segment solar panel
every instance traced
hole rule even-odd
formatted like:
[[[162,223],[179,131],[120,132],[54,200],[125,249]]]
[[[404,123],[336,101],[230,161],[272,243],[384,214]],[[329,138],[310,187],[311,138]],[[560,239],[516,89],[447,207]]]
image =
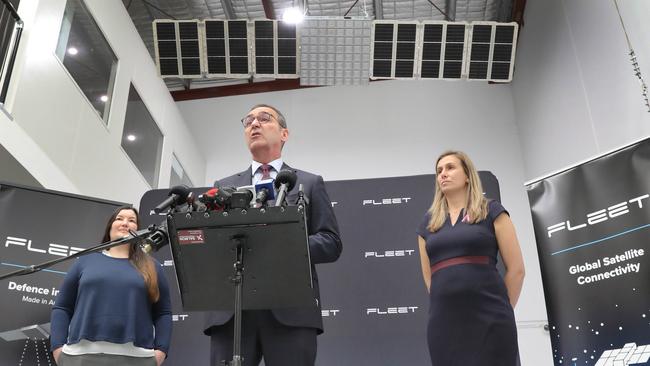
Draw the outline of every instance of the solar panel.
[[[372,38],[372,50],[371,52],[372,68],[370,73],[371,79],[387,79],[393,77],[394,42],[396,26],[396,22],[375,21],[373,25]]]
[[[289,77],[294,78],[298,75],[297,36],[296,25],[283,22],[276,22],[277,28],[277,37],[278,63],[277,77]]]
[[[414,78],[416,52],[417,24],[415,23],[399,23],[397,26],[397,36],[395,60],[395,78],[405,78],[410,79]]]
[[[275,65],[274,58],[275,54],[274,43],[274,22],[271,20],[259,20],[254,22],[255,36],[254,42],[255,44],[255,75],[273,76],[275,73]]]
[[[507,82],[512,80],[512,76],[515,52],[515,47],[518,28],[517,23],[473,22],[471,29],[470,57],[468,68],[468,79],[475,80],[486,80],[500,82]]]
[[[178,77],[180,74],[177,47],[177,41],[176,22],[167,20],[157,20],[153,22],[154,43],[155,47],[156,61],[160,75],[163,77]]]
[[[518,32],[518,23],[511,23],[509,24],[502,24],[496,25],[492,68],[490,76],[490,81],[511,81],[514,63],[516,39]]]
[[[181,61],[181,74],[185,77],[201,77],[201,55],[199,33],[199,21],[195,20],[190,20],[188,21],[178,21],[178,30]]]
[[[213,20],[205,20],[205,43],[207,62],[207,74],[211,76],[226,76],[228,72],[227,63],[225,21]]]
[[[227,22],[227,33],[226,33],[228,44],[227,48],[229,57],[228,58],[230,68],[228,73],[232,76],[249,76],[250,72],[249,63],[249,55],[247,21],[245,20],[231,20]]]
[[[179,21],[171,20],[155,20],[153,24],[156,61],[160,75],[166,77],[198,78],[202,77],[202,62],[203,54],[201,44],[201,32],[199,28],[201,23],[196,20]]]
[[[466,24],[464,23],[445,23],[445,37],[442,66],[442,78],[447,79],[458,79],[462,78],[465,52]]]
[[[441,60],[443,41],[444,22],[428,22],[423,25],[422,48],[421,60],[419,73],[421,78],[430,79],[437,79],[441,78],[440,72],[442,60]]]
[[[412,79],[415,77],[416,63],[416,45],[418,33],[418,22],[375,21],[373,24],[372,41],[372,60],[371,79]]]
[[[298,40],[296,27],[294,24],[290,24],[273,20],[256,20],[253,25],[254,29],[254,48],[255,56],[254,71],[256,75],[261,76],[280,78],[298,78]]]

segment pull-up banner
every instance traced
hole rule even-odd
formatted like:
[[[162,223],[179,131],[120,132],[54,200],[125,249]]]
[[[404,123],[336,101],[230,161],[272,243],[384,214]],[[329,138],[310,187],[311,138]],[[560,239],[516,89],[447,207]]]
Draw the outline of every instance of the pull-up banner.
[[[555,365],[646,365],[650,356],[650,138],[639,142],[531,184],[527,186],[534,225],[545,294]]]
[[[64,257],[100,243],[107,220],[113,211],[123,204],[47,190],[16,186],[0,182],[0,274],[4,275],[22,268]],[[0,282],[0,365],[55,365],[49,354],[49,326],[51,309],[67,270],[74,261],[67,261],[33,274],[5,279]]]

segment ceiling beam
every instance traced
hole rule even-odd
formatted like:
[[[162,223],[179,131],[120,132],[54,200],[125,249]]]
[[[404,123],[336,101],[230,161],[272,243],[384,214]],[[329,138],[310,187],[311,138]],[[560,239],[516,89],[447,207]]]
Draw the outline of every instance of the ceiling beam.
[[[457,1],[455,0],[447,0],[445,1],[446,9],[446,20],[449,21],[455,21],[456,17],[456,13]]]
[[[269,19],[276,19],[276,17],[274,9],[271,0],[261,0],[266,18]]]
[[[221,0],[221,4],[224,11],[225,18],[229,20],[236,19],[236,16],[231,0]]]
[[[518,23],[520,28],[524,26],[524,12],[526,4],[526,0],[515,0],[513,1],[512,12],[512,21],[514,21]]]
[[[222,97],[251,94],[278,91],[290,90],[307,88],[311,88],[316,86],[304,86],[300,85],[300,79],[278,79],[271,81],[231,85],[205,88],[199,88],[187,90],[171,91],[171,95],[175,101],[180,101]]]
[[[373,4],[375,16],[376,21],[377,20],[381,20],[384,18],[383,13],[383,5],[382,1],[384,0],[373,0]]]

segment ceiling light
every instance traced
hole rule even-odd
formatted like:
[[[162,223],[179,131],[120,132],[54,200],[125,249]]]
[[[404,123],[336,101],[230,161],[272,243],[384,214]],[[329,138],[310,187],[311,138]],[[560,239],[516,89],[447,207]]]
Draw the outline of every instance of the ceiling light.
[[[299,8],[293,7],[285,10],[282,17],[282,20],[287,23],[293,24],[297,24],[303,21],[304,17],[304,15],[301,9]]]
[[[108,97],[106,95],[102,95],[100,98],[100,99],[102,102],[106,102],[108,101]]]
[[[78,53],[78,49],[74,47],[69,47],[67,51],[70,55],[77,55]]]
[[[134,141],[136,140],[136,136],[132,134],[130,134],[126,136],[126,139],[129,141]]]

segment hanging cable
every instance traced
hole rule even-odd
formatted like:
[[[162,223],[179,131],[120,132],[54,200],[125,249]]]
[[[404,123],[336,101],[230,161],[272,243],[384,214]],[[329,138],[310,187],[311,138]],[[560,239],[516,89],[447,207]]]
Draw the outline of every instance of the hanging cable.
[[[643,78],[640,67],[638,63],[636,55],[631,43],[621,14],[618,5],[617,0],[613,0],[621,23],[624,33],[629,50],[630,59],[634,70],[635,75],[639,80],[641,85],[642,93],[642,98],[644,99],[646,107],[648,108],[648,112],[650,112],[650,102],[648,92],[648,88]]]
[[[427,0],[429,3],[443,15],[444,15],[446,20],[454,22],[455,20],[455,18],[453,19],[450,18],[448,14],[443,11],[436,5],[430,0]]]
[[[171,19],[178,20],[177,18],[169,14],[163,10],[156,6],[145,0],[141,0],[145,5],[153,8],[160,12]]]
[[[345,13],[343,16],[346,17],[348,14],[355,6],[358,2],[360,0],[355,0],[355,1],[352,5]]]

